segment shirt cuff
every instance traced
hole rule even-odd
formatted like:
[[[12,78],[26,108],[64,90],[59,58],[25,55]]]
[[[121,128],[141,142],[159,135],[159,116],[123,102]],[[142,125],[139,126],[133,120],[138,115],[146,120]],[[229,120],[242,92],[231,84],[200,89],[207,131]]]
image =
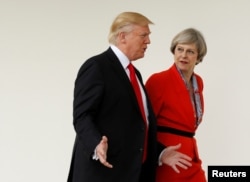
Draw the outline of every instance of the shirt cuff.
[[[166,149],[165,147],[164,151],[163,149],[159,156],[158,161],[158,165],[160,166],[164,165],[163,164],[161,160],[161,158],[163,154]]]
[[[92,157],[93,160],[98,160],[99,159],[97,155],[96,149],[95,149],[93,154]]]

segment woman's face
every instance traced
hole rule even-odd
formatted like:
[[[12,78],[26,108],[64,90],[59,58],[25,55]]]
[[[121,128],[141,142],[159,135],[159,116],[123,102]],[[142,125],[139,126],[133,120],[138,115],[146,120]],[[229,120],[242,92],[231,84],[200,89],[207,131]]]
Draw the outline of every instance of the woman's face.
[[[198,51],[196,46],[193,42],[193,44],[177,44],[175,49],[174,52],[174,61],[177,67],[184,73],[190,73],[190,75],[193,71],[195,66],[198,61]]]

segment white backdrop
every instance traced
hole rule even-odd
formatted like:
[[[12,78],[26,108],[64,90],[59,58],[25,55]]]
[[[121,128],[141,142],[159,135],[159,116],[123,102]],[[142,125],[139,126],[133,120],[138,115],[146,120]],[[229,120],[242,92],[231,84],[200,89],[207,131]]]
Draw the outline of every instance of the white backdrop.
[[[72,106],[74,81],[79,68],[88,57],[108,49],[108,42],[107,38],[110,26],[115,16],[124,11],[137,11],[149,17],[155,24],[151,28],[151,43],[144,59],[136,61],[136,66],[141,72],[145,82],[151,74],[168,68],[173,62],[173,57],[169,50],[171,40],[175,34],[185,28],[192,27],[199,29],[205,36],[208,48],[208,53],[203,62],[196,67],[195,71],[203,77],[205,86],[204,90],[205,102],[205,116],[196,136],[205,171],[208,165],[250,165],[249,126],[250,118],[249,114],[250,92],[249,74],[250,62],[249,46],[250,38],[249,9],[250,1],[246,0],[231,1],[225,0],[213,0],[209,1],[195,0],[159,0],[137,1],[129,0],[123,1],[107,0],[103,1],[99,0],[0,0],[0,95],[0,181],[5,182],[59,182],[66,181],[69,167],[75,134],[72,123]]]

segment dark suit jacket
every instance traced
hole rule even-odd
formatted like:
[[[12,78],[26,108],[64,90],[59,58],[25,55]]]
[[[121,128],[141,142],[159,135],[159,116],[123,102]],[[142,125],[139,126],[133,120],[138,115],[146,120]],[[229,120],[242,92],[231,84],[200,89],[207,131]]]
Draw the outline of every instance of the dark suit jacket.
[[[143,148],[145,132],[144,122],[139,109],[134,92],[128,77],[124,69],[113,51],[110,48],[103,53],[89,59],[83,64],[78,73],[75,83],[73,110],[73,122],[76,133],[76,138],[73,153],[68,182],[129,182],[148,181],[153,182],[155,175],[155,168],[157,164],[156,139],[156,122],[148,98],[149,124],[148,156],[146,162],[142,165]],[[102,134],[108,137],[108,146],[107,161],[114,165],[111,170],[104,166],[98,161],[93,160],[91,157],[95,148],[101,140]],[[140,73],[136,70],[137,75],[143,85],[142,79]]]

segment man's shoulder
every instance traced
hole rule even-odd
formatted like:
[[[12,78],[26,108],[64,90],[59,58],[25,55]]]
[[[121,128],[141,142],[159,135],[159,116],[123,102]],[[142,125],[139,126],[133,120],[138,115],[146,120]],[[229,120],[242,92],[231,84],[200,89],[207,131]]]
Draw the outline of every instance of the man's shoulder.
[[[92,56],[88,58],[82,63],[81,67],[90,66],[88,65],[96,64],[100,64],[105,61],[109,51],[107,50],[105,51],[104,51],[98,54]]]

